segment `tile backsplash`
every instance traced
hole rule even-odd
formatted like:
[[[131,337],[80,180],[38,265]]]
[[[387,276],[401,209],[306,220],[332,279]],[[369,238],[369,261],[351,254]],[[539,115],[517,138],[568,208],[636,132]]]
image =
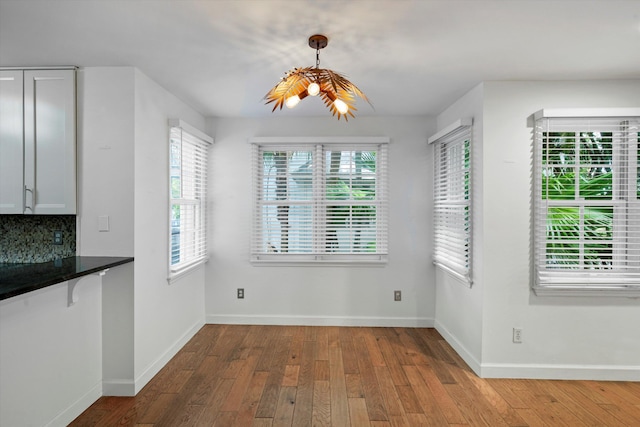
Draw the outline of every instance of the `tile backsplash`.
[[[0,215],[0,263],[34,263],[45,262],[76,255],[76,215]],[[62,245],[54,245],[54,231],[62,231]]]

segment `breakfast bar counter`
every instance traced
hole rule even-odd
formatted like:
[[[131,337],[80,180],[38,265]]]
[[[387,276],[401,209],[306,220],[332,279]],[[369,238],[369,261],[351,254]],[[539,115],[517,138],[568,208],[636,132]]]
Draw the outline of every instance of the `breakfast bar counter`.
[[[0,263],[0,300],[6,299],[59,283],[102,271],[120,265],[133,262],[134,257],[73,256],[42,263],[29,263],[25,264],[13,263]]]

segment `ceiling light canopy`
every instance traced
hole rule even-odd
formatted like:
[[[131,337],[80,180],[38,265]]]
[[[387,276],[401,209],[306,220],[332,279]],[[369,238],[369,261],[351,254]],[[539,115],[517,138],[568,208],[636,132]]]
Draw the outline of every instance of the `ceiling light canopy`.
[[[327,46],[329,40],[323,35],[314,35],[309,38],[309,47],[316,49],[316,67],[294,68],[286,72],[280,82],[265,95],[266,104],[274,103],[273,111],[285,105],[289,108],[293,108],[303,99],[308,96],[320,96],[333,115],[337,115],[338,121],[343,115],[347,121],[349,116],[354,117],[353,112],[357,110],[355,106],[355,96],[359,97],[371,104],[364,93],[360,90],[344,76],[332,70],[320,68],[319,51]]]

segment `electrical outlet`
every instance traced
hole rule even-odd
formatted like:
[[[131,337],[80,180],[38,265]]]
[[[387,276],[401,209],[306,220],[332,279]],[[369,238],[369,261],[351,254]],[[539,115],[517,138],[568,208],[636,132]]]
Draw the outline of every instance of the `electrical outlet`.
[[[237,291],[237,298],[240,299],[244,299],[244,288],[238,288]]]
[[[394,293],[394,301],[401,301],[401,291],[399,290],[395,290]]]
[[[513,343],[522,343],[522,329],[520,328],[513,328]]]
[[[57,230],[53,232],[53,244],[56,245],[62,245],[63,243],[63,232],[59,230]]]

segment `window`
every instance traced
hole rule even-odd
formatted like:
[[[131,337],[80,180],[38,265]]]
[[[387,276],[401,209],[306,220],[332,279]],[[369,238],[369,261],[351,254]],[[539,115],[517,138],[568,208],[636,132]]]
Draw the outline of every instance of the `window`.
[[[169,271],[170,277],[175,276],[207,260],[206,227],[207,162],[207,151],[212,139],[198,130],[179,120],[170,120],[169,168],[170,218],[169,231],[170,238]]]
[[[252,261],[257,262],[366,263],[379,263],[387,260],[387,194],[386,179],[388,138],[329,138],[306,140],[298,138],[253,138],[253,165],[255,205],[252,251]]]
[[[471,119],[458,120],[458,121],[429,139],[429,143],[434,143],[434,264],[471,286]]]
[[[535,281],[534,290],[539,294],[569,294],[573,292],[621,295],[640,291],[640,173],[638,160],[640,136],[638,122],[640,110],[635,109],[590,112],[581,110],[543,110],[535,115],[534,242]]]

